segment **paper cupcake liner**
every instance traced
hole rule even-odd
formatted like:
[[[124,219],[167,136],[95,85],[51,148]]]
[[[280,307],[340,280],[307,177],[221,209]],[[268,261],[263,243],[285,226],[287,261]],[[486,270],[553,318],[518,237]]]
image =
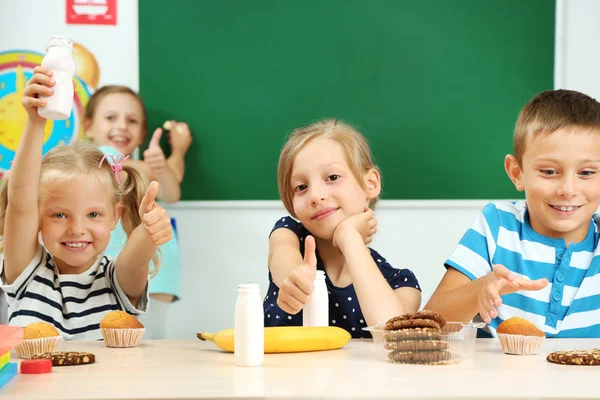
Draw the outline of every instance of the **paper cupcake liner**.
[[[52,337],[43,338],[35,339],[28,339],[23,341],[20,345],[15,348],[16,352],[19,358],[24,359],[30,359],[34,355],[57,351],[61,341],[61,336],[54,336]]]
[[[120,329],[113,329],[101,328],[101,332],[104,339],[104,343],[106,347],[125,348],[138,346],[140,343],[145,331],[145,328],[133,329],[134,328]]]
[[[544,341],[545,337],[519,335],[505,334],[496,334],[501,344],[503,350],[506,354],[523,355],[533,355],[538,354]]]

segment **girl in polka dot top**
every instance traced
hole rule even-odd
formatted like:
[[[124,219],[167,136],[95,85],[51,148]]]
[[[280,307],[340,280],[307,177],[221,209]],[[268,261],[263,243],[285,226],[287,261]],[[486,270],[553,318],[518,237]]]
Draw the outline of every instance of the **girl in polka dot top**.
[[[278,168],[278,181],[280,196],[290,215],[279,219],[271,232],[268,259],[270,285],[264,301],[265,326],[302,325],[302,310],[314,288],[313,283],[317,269],[325,272],[329,298],[329,325],[343,327],[356,338],[371,336],[361,328],[384,322],[393,316],[416,311],[420,306],[421,292],[415,275],[409,269],[395,269],[376,251],[367,247],[376,231],[377,221],[372,210],[381,193],[381,178],[379,170],[373,163],[370,149],[364,137],[350,125],[334,120],[326,120],[292,131],[281,153]]]

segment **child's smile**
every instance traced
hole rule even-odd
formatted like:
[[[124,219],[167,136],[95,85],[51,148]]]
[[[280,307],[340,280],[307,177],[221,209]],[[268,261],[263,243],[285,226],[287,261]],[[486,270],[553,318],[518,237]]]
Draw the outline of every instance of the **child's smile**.
[[[600,206],[600,134],[583,131],[573,128],[562,128],[550,134],[540,136],[528,141],[523,157],[521,170],[517,185],[525,191],[530,222],[533,229],[544,236],[555,238],[562,238],[568,243],[579,242],[586,237],[592,216]]]
[[[318,221],[323,220],[327,218],[336,212],[339,208],[340,207],[328,207],[320,210],[315,213],[311,218],[312,220],[316,220]]]
[[[99,180],[85,176],[76,176],[69,181],[57,192],[53,193],[42,199],[40,212],[42,237],[44,245],[54,257],[61,273],[80,273],[86,270],[95,262],[97,257],[107,247],[111,232],[118,220],[107,189]]]

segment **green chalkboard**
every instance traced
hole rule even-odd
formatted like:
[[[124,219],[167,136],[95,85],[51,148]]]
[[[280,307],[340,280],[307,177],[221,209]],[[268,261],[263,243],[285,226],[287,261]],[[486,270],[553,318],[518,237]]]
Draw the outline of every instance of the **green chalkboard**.
[[[512,151],[512,130],[520,108],[539,91],[553,88],[555,1],[540,0],[316,0],[294,1],[270,0],[179,0],[175,1],[145,0],[139,2],[140,90],[149,111],[149,127],[160,126],[167,117],[189,122],[195,140],[186,160],[187,171],[183,186],[183,200],[261,200],[278,198],[276,172],[278,154],[286,135],[294,128],[322,118],[336,117],[357,126],[371,143],[375,158],[384,173],[384,199],[491,199],[520,197],[503,171],[503,155]]]

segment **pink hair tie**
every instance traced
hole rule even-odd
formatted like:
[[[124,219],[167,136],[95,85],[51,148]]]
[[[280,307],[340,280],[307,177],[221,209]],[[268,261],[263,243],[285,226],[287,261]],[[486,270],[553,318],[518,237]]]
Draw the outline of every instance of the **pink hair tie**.
[[[121,184],[119,176],[119,172],[123,171],[123,162],[130,156],[124,156],[120,153],[115,157],[110,154],[105,154],[99,164],[99,169],[106,158],[115,175],[115,177],[118,187],[121,188]],[[107,157],[111,157],[112,163],[108,159]]]

